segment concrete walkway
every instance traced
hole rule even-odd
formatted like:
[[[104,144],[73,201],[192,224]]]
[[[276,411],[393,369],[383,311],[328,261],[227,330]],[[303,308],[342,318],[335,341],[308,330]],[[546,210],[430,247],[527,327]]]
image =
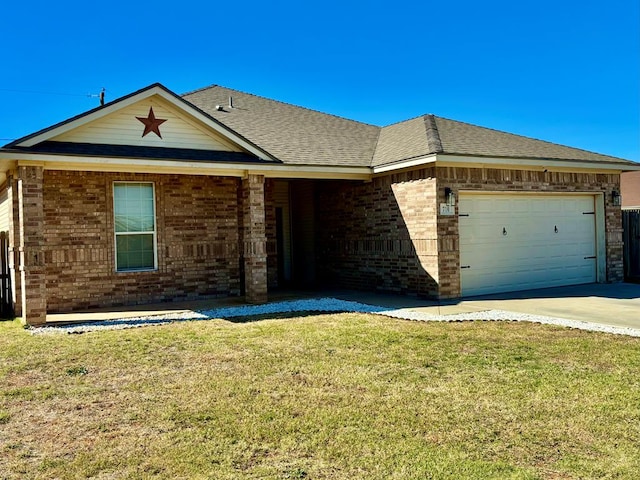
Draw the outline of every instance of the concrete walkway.
[[[518,292],[460,299],[451,301],[432,301],[407,296],[340,290],[304,291],[292,291],[276,292],[269,295],[269,302],[278,302],[297,299],[327,297],[396,309],[405,309],[433,315],[450,315],[498,310],[568,319],[618,327],[640,329],[640,284],[593,284]],[[48,325],[120,319],[194,311],[199,311],[244,304],[242,297],[181,302],[106,309],[89,312],[47,315]]]

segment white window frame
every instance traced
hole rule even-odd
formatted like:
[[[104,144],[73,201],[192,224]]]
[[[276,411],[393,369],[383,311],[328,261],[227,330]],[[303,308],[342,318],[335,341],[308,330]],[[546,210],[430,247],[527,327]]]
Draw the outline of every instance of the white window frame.
[[[112,185],[113,209],[113,213],[114,253],[114,269],[116,273],[146,272],[151,271],[155,271],[158,269],[157,234],[156,200],[155,189],[155,183],[146,181],[114,181]],[[115,191],[116,189],[116,185],[121,185],[123,184],[144,184],[151,185],[152,189],[153,216],[154,224],[153,231],[125,232],[117,232],[115,220],[116,214],[116,205],[115,207],[116,197]],[[153,267],[148,267],[129,269],[122,269],[118,268],[117,244],[117,237],[121,235],[143,235],[146,234],[152,234],[153,242],[154,263]]]

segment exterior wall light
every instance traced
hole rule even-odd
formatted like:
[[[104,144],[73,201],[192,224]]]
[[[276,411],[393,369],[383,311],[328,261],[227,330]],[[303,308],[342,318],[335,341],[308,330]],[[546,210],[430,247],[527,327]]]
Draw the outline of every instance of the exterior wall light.
[[[455,205],[455,195],[451,188],[449,187],[445,187],[445,195],[446,203],[449,205]]]
[[[621,196],[619,192],[615,190],[611,193],[612,202],[613,206],[621,206]]]

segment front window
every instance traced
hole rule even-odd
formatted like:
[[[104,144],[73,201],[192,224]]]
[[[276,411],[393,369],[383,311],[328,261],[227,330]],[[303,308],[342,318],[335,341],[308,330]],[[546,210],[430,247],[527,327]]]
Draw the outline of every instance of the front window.
[[[154,187],[153,183],[117,182],[114,186],[114,214],[116,254],[116,271],[152,270],[156,268],[156,247]]]

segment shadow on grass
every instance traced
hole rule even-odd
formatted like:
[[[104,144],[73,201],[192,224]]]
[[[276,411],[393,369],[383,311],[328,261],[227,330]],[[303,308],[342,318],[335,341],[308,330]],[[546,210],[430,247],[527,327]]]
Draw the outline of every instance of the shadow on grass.
[[[284,312],[278,313],[270,313],[223,318],[218,319],[232,323],[238,323],[238,324],[259,322],[273,320],[280,320],[321,315],[327,315],[349,313],[353,313],[347,310],[337,311],[328,311],[316,310],[314,311]]]

